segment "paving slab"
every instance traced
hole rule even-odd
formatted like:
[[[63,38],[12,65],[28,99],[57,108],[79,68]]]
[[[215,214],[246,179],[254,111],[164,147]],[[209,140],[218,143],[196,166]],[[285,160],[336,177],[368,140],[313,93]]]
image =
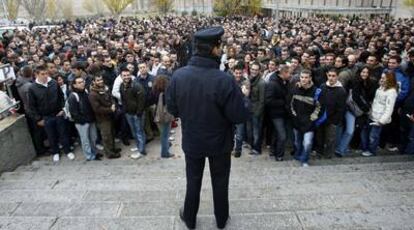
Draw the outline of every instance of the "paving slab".
[[[62,191],[40,190],[5,190],[0,192],[0,202],[71,202],[80,201],[86,193],[85,191]]]
[[[59,230],[63,229],[68,230],[72,230],[89,229],[93,230],[97,229],[102,230],[110,230],[114,229],[131,230],[173,230],[174,221],[174,217],[154,217],[132,218],[93,218],[71,217],[61,217],[57,221],[51,229],[52,230]]]
[[[16,209],[20,204],[21,203],[13,202],[15,203],[9,202],[3,202],[5,203],[0,203],[0,217],[11,216]]]
[[[299,218],[305,229],[345,229],[358,228],[387,229],[391,227],[405,229],[414,228],[414,207],[385,207],[368,209],[363,211],[358,210],[334,211],[298,211],[297,213]]]
[[[294,212],[282,212],[278,213],[264,214],[240,215],[232,215],[226,227],[226,230],[250,230],[254,229],[267,230],[295,230],[302,229],[302,226],[296,216]],[[207,230],[211,229],[215,229],[216,224],[214,216],[199,216],[197,219],[197,224],[196,229]],[[175,217],[175,229],[180,230],[186,230],[185,225],[180,221],[179,217]]]
[[[3,230],[48,230],[53,224],[56,219],[57,218],[51,217],[0,217],[0,229]]]
[[[95,217],[117,217],[121,204],[118,202],[98,202],[100,203],[92,202],[31,202],[24,202],[17,208],[13,215],[16,216],[44,216],[59,217],[66,216],[64,217],[72,216]]]

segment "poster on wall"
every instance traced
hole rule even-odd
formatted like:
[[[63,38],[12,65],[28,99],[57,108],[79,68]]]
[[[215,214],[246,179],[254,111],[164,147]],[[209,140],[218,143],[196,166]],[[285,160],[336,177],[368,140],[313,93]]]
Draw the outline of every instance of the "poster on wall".
[[[5,65],[1,65],[0,68],[0,83],[8,81],[15,80],[16,78],[13,67],[11,65],[7,64]]]

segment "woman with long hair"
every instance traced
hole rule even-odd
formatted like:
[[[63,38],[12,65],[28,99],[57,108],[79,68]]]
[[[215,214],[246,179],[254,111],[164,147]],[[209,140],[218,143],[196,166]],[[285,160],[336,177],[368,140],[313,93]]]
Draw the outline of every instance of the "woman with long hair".
[[[345,129],[342,134],[337,145],[336,150],[336,154],[342,156],[346,155],[348,148],[353,136],[355,129],[358,124],[363,124],[367,122],[368,118],[368,114],[370,110],[375,94],[378,85],[372,77],[370,70],[367,66],[365,66],[357,73],[356,78],[353,82],[349,95],[355,103],[359,109],[364,113],[360,114],[357,114],[349,108],[347,110],[345,114]]]
[[[382,74],[379,84],[381,85],[377,90],[375,96],[369,115],[369,123],[365,125],[362,131],[361,135],[362,155],[367,157],[376,155],[377,148],[379,143],[381,131],[383,126],[391,122],[391,118],[396,100],[398,93],[398,86],[394,72],[387,72]]]
[[[171,127],[171,123],[175,118],[170,114],[168,112],[166,108],[165,92],[169,84],[169,77],[162,75],[158,75],[154,83],[153,90],[154,98],[157,98],[157,106],[154,121],[157,124],[160,131],[161,153],[161,158],[169,158],[175,156],[169,152],[169,148],[170,144],[169,142],[169,138]]]

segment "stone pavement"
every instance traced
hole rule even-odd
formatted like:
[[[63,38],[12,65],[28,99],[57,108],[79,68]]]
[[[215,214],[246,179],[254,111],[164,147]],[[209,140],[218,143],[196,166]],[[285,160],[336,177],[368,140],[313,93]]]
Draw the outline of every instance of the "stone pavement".
[[[414,229],[414,157],[383,153],[379,156],[367,159],[355,155],[340,159],[312,161],[310,168],[301,168],[295,161],[276,162],[270,158],[266,152],[260,156],[254,157],[248,155],[246,150],[240,159],[233,159],[230,186],[230,205],[231,219],[227,228],[236,230],[269,229],[365,229]],[[124,147],[122,159],[85,162],[78,148],[76,160],[72,162],[64,157],[58,164],[51,163],[51,157],[38,159],[28,166],[22,166],[13,172],[3,173],[0,178],[0,229],[34,229],[113,230],[111,229],[176,230],[185,229],[178,216],[178,209],[182,204],[185,193],[185,179],[184,162],[179,144],[180,140],[180,130],[176,128],[175,141],[171,151],[178,155],[173,159],[159,159],[159,141],[153,141],[148,146],[149,156],[138,160],[129,159],[127,155],[131,146]],[[197,229],[216,229],[213,213],[211,185],[208,170],[206,165]]]

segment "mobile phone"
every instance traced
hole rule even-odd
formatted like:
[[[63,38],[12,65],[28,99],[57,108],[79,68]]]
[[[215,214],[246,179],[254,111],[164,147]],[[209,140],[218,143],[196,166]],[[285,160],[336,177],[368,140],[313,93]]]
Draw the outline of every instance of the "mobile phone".
[[[407,117],[410,118],[411,118],[411,115],[410,114],[406,114]]]

